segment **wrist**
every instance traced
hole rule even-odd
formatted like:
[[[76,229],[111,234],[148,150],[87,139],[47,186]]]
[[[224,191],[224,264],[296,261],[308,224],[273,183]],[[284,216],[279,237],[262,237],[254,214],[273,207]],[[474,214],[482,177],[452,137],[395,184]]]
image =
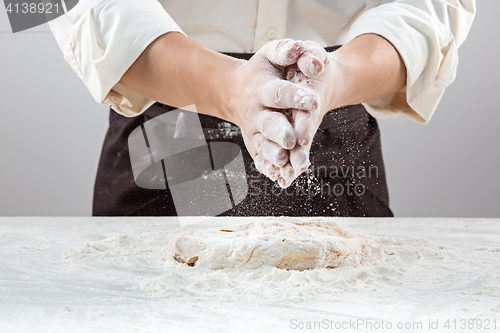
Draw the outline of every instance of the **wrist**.
[[[332,70],[333,96],[330,100],[331,105],[336,108],[357,104],[367,101],[371,101],[389,96],[401,90],[406,85],[406,68],[402,59],[397,51],[392,44],[382,37],[374,34],[366,34],[358,37],[346,44],[336,51],[329,54],[329,61],[333,63]]]
[[[235,98],[231,92],[231,87],[234,83],[235,73],[241,65],[242,60],[236,59],[214,51],[198,44],[198,47],[191,52],[185,61],[188,65],[185,68],[186,70],[183,76],[186,81],[185,84],[192,100],[196,107],[198,113],[209,115],[233,122],[235,111],[234,102]]]
[[[243,81],[244,75],[241,73],[242,67],[246,62],[245,60],[238,59],[226,56],[224,70],[221,71],[221,75],[218,77],[217,82],[214,86],[214,99],[219,109],[221,114],[220,118],[228,121],[240,126],[242,121],[240,118],[241,112],[241,100],[245,90],[245,84]]]
[[[332,52],[328,54],[327,62],[329,62],[330,71],[330,78],[327,83],[331,84],[325,90],[326,97],[324,98],[325,104],[322,109],[322,116],[332,110],[345,106],[342,97],[346,95],[345,93],[347,88],[347,80],[346,71],[343,63],[336,52]]]

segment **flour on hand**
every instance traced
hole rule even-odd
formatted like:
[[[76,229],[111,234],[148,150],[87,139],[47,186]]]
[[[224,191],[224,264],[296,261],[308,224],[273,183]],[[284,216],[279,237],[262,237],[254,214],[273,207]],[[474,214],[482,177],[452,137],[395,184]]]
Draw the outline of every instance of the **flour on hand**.
[[[372,250],[364,240],[345,230],[335,222],[319,220],[306,222],[289,218],[278,218],[269,220],[224,228],[210,229],[198,229],[188,230],[172,238],[166,248],[169,256],[182,263],[192,266],[197,266],[216,269],[240,267],[255,268],[265,265],[274,266],[281,269],[296,270],[304,270],[318,268],[332,268],[348,266],[355,266],[365,261],[371,256]]]

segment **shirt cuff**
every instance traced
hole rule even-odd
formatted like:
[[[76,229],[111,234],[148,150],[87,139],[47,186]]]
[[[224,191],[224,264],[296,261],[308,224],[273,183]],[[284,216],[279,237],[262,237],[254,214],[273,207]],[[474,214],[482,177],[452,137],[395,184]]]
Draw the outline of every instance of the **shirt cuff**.
[[[173,31],[183,33],[181,29],[168,14],[157,0],[106,0],[97,4],[84,14],[73,26],[71,30],[69,41],[64,52],[65,59],[81,79],[93,97],[98,103],[111,105],[116,112],[128,117],[136,116],[146,110],[154,101],[118,83],[128,69],[151,43],[161,35]]]
[[[407,71],[407,85],[403,90],[391,96],[377,100],[363,103],[369,113],[375,117],[383,119],[393,118],[401,114],[416,122],[425,124],[430,120],[438,105],[447,86],[454,80],[458,63],[458,49],[451,32],[446,26],[424,11],[410,5],[393,3],[384,5],[368,10],[356,20],[346,36],[346,43],[358,36],[369,33],[380,35],[392,43],[404,61]]]

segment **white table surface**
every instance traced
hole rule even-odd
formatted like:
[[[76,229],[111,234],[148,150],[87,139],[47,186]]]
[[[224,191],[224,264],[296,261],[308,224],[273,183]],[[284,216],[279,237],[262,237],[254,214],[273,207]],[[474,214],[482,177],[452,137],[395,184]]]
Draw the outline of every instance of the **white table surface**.
[[[185,293],[159,293],[151,289],[152,283],[167,283],[172,276],[183,277],[159,264],[164,246],[173,233],[183,231],[175,218],[109,218],[35,217],[19,218],[1,217],[0,222],[0,332],[49,331],[73,332],[89,331],[212,332],[309,332],[314,330],[293,328],[292,320],[303,325],[328,319],[340,322],[365,318],[406,322],[423,321],[423,329],[400,330],[406,332],[460,331],[460,320],[474,319],[483,323],[490,322],[489,329],[466,329],[462,331],[481,332],[500,331],[500,219],[438,219],[420,218],[370,219],[340,218],[333,219],[346,229],[384,244],[398,258],[392,262],[371,263],[365,267],[342,271],[342,280],[325,286],[325,293],[312,296],[298,287],[297,299],[289,303],[259,293],[258,284],[254,294],[245,292],[238,296],[230,293],[221,295],[229,290],[186,289]],[[195,224],[193,228],[251,222],[256,218],[217,218],[204,225]],[[237,293],[249,287],[250,281],[235,281]],[[440,330],[426,329],[430,321],[439,320]],[[447,328],[441,327],[446,320],[458,320],[455,325]],[[301,272],[295,278],[307,280]],[[330,280],[335,272],[325,272]],[[328,333],[334,329],[319,329]],[[408,254],[408,249],[415,249],[414,253]],[[496,331],[492,325],[496,319]]]

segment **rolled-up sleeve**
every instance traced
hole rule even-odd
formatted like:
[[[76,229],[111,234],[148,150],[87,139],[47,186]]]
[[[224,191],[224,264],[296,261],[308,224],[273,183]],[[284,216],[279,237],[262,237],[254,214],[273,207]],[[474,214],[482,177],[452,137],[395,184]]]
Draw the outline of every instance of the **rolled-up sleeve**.
[[[402,91],[382,99],[363,103],[370,114],[378,118],[393,118],[401,114],[417,122],[425,124],[430,120],[438,105],[446,88],[455,79],[458,62],[458,48],[464,41],[468,33],[475,15],[475,0],[401,0],[399,1],[378,1],[377,5],[368,9],[353,23],[346,37],[346,43],[358,36],[368,33],[378,34],[388,40],[397,50],[405,63],[407,71],[407,85]]]
[[[83,82],[90,93],[98,103],[111,105],[114,110],[123,115],[129,117],[137,115],[146,110],[154,101],[122,85],[119,81],[128,69],[151,43],[160,36],[171,31],[183,32],[180,28],[168,14],[157,0],[105,0],[89,2],[81,1],[77,7],[65,15],[51,22],[50,25],[60,46],[63,51],[65,59]]]

